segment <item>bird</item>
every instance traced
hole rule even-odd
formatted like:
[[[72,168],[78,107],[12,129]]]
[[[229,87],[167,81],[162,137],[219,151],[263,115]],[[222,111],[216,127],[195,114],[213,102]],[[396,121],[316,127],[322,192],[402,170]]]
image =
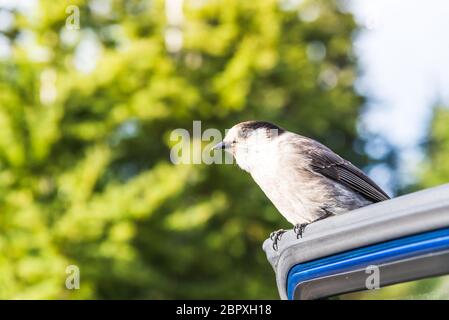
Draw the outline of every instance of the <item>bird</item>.
[[[268,121],[251,120],[239,123],[227,131],[223,140],[212,149],[221,149],[231,154],[240,168],[250,174],[253,179],[284,218],[294,226],[294,231],[298,238],[302,237],[307,225],[314,222],[378,202],[390,199],[389,195],[361,170],[326,146],[315,140],[286,130]],[[281,229],[271,233],[270,237],[273,243],[273,249],[277,251],[279,239],[286,230]]]

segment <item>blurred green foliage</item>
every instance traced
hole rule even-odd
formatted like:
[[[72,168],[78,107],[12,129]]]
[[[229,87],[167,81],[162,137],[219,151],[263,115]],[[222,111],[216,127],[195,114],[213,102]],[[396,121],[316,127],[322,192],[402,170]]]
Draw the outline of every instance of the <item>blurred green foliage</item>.
[[[353,151],[357,139],[355,126],[363,99],[355,93],[353,84],[357,73],[350,39],[355,29],[354,19],[333,1],[294,1],[184,0],[184,20],[181,26],[182,49],[167,51],[170,26],[166,18],[167,8],[163,0],[81,0],[59,1],[41,0],[33,12],[14,11],[14,26],[1,33],[11,41],[11,55],[0,62],[0,298],[278,298],[274,275],[260,246],[270,232],[288,225],[246,173],[231,165],[173,165],[170,161],[170,132],[176,128],[192,129],[192,120],[201,120],[203,128],[228,128],[238,122],[251,119],[266,119],[289,129],[318,139],[358,165],[364,165],[369,160]],[[81,273],[81,289],[72,291],[65,289],[66,267],[72,264],[79,266]],[[67,30],[67,5],[76,5],[80,10],[80,30]]]
[[[433,120],[430,126],[430,130],[428,140],[425,145],[427,158],[420,171],[421,177],[419,187],[422,188],[426,188],[435,186],[446,183],[449,181],[449,157],[449,109],[443,106],[437,106],[434,110]]]
[[[405,282],[384,287],[382,287],[376,290],[369,290],[344,294],[343,294],[332,299],[345,300],[448,300],[449,296],[448,294],[449,290],[449,275],[443,275],[434,277],[421,279],[413,281]]]

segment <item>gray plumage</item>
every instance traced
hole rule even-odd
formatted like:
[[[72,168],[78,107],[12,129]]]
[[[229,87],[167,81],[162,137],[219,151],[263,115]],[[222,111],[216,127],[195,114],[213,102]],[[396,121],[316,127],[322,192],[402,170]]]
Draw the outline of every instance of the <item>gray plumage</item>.
[[[358,168],[336,154],[328,148],[315,140],[287,131],[268,122],[258,121],[249,121],[238,124],[229,130],[224,140],[219,146],[232,154],[241,168],[249,173],[278,210],[292,225],[307,224],[330,215],[339,214],[377,202],[389,199],[388,195]]]

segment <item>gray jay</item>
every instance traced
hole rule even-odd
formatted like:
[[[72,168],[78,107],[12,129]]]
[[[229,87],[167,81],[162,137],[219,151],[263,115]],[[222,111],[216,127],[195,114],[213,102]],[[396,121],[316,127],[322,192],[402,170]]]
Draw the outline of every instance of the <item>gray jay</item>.
[[[281,214],[293,225],[298,238],[302,236],[306,225],[315,221],[388,199],[390,198],[381,188],[359,169],[352,164],[335,153],[327,147],[314,140],[285,130],[271,123],[263,121],[248,121],[237,124],[228,131],[223,141],[213,148],[222,149],[232,154],[240,168],[248,172]],[[285,230],[281,229],[272,233],[273,248],[277,251],[277,244]]]

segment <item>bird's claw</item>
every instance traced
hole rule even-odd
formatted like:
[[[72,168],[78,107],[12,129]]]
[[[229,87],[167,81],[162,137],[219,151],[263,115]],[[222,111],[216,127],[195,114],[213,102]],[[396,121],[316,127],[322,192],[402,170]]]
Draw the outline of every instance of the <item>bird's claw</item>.
[[[272,245],[274,250],[277,251],[278,249],[278,241],[281,240],[282,235],[287,231],[282,229],[281,229],[276,231],[275,231],[270,234],[270,239],[271,239],[273,243]]]
[[[297,237],[297,239],[302,238],[303,235],[306,227],[308,225],[306,224],[296,224],[293,229]]]
[[[274,231],[270,234],[270,239],[271,239],[273,243],[272,244],[273,249],[276,251],[278,250],[278,242],[281,240],[282,236],[286,231],[287,230],[281,229],[280,230]],[[293,230],[294,230],[295,233],[297,237],[297,239],[302,238],[303,235],[306,227],[309,224],[303,223],[305,224],[296,224]]]

